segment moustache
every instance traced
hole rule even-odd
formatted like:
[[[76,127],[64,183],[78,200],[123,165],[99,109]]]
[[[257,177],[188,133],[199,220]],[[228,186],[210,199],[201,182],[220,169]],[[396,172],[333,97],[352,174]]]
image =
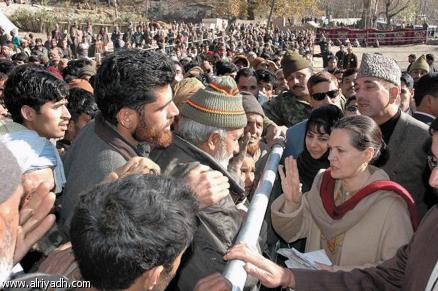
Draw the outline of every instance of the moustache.
[[[304,89],[304,87],[299,85],[296,85],[292,87],[293,90],[298,89]]]

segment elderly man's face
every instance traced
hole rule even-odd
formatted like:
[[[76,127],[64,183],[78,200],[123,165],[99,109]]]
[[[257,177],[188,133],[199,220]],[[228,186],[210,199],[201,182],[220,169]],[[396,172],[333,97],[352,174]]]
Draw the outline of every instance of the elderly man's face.
[[[250,138],[248,146],[248,151],[252,154],[254,154],[257,149],[258,149],[262,134],[263,130],[263,118],[261,115],[254,113],[248,113],[247,116],[247,125],[244,129],[244,134],[250,133]]]
[[[225,138],[216,138],[215,148],[213,156],[217,161],[220,164],[227,170],[229,162],[235,154],[239,153],[239,140],[242,135],[245,129],[242,128],[238,129],[233,129],[227,130]]]
[[[9,199],[0,204],[0,282],[3,282],[8,279],[11,270],[13,266],[13,259],[14,253],[17,237],[17,233],[19,222],[19,206],[23,193],[23,189],[20,183],[15,192],[9,197]]]

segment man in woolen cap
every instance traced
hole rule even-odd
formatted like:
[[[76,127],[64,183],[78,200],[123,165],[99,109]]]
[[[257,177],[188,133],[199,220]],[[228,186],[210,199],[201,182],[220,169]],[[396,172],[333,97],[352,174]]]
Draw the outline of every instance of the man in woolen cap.
[[[239,144],[239,139],[243,136],[247,121],[247,116],[242,104],[242,97],[233,78],[229,76],[223,76],[217,78],[204,89],[200,89],[181,106],[179,122],[170,146],[164,149],[156,149],[150,154],[151,159],[160,166],[164,175],[181,178],[200,163],[205,169],[204,175],[216,176],[224,180],[223,189],[217,191],[230,192],[224,199],[211,205],[200,205],[201,209],[197,217],[201,223],[195,234],[190,256],[186,257],[183,261],[175,282],[180,290],[192,290],[198,280],[213,273],[223,271],[225,264],[222,258],[225,254],[227,248],[231,246],[240,228],[242,220],[240,212],[236,205],[245,199],[245,194],[239,178],[242,159],[239,164],[239,159],[231,159],[238,154],[244,155],[247,149]],[[247,143],[251,136],[247,134],[244,139]]]
[[[309,117],[311,109],[309,102],[309,92],[307,86],[307,82],[313,72],[310,63],[296,52],[288,51],[283,57],[281,63],[283,70],[283,72],[288,84],[289,90],[282,93],[270,101],[263,104],[263,108],[267,117],[279,126],[290,127],[299,122]]]
[[[419,215],[423,216],[427,209],[424,198],[428,188],[427,181],[421,177],[426,177],[427,158],[422,146],[430,139],[427,126],[400,110],[397,101],[400,95],[401,71],[396,62],[392,58],[377,54],[364,54],[356,81],[356,96],[360,113],[369,116],[379,125],[382,132],[383,138],[389,149],[389,159],[382,168],[387,172],[391,179],[406,188],[414,198]]]

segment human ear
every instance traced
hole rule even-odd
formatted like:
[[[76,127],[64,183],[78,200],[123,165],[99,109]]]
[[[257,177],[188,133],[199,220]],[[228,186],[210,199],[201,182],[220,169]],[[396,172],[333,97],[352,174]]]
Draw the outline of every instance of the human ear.
[[[165,268],[161,265],[159,266],[157,266],[149,270],[142,275],[143,280],[143,290],[153,290],[154,288],[157,284],[159,280],[161,274],[164,269]]]
[[[35,117],[36,113],[35,109],[27,105],[23,105],[21,108],[21,115],[23,119],[23,120],[28,121],[33,121]]]

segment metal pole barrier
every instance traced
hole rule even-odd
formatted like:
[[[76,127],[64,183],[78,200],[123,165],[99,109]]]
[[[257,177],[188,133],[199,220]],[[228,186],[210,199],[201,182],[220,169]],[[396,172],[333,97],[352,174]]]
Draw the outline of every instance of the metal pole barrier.
[[[283,153],[284,147],[283,143],[274,145],[266,163],[263,174],[250,205],[248,211],[246,219],[243,223],[237,237],[236,242],[242,242],[248,245],[256,245],[261,228],[268,204],[272,189],[276,176],[278,166]],[[246,272],[243,267],[245,262],[238,260],[233,260],[228,262],[223,272],[224,277],[228,279],[232,283],[233,291],[242,291],[247,277]]]

